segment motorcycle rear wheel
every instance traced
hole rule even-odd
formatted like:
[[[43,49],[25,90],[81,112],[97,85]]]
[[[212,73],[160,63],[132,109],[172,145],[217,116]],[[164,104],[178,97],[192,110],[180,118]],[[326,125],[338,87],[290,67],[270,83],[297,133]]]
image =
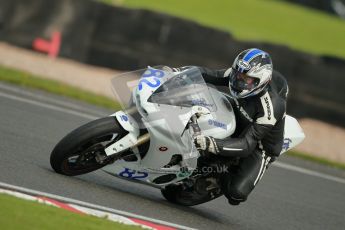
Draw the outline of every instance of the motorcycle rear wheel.
[[[114,142],[129,133],[121,127],[115,117],[104,117],[90,122],[76,129],[63,138],[55,147],[52,152],[50,158],[50,163],[52,167],[57,173],[70,176],[74,176],[84,174],[101,168],[110,162],[105,158],[104,162],[101,162],[95,158],[101,156],[105,156],[104,149],[109,144]]]

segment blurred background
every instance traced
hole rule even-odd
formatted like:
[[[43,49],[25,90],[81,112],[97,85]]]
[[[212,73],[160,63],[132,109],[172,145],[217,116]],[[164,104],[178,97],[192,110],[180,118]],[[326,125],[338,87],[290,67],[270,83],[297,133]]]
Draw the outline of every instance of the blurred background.
[[[305,142],[297,149],[300,153],[332,161],[345,163],[345,158],[342,148],[345,137],[345,10],[345,0],[222,0],[206,1],[190,0],[186,1],[174,0],[40,0],[0,0],[0,68],[7,67],[40,75],[44,78],[52,78],[111,98],[109,78],[117,73],[161,64],[175,67],[190,65],[206,66],[212,68],[228,68],[238,53],[244,49],[256,47],[264,50],[271,54],[275,70],[279,71],[287,78],[290,88],[288,107],[288,113],[298,118],[307,136]],[[0,80],[9,79],[1,74]]]

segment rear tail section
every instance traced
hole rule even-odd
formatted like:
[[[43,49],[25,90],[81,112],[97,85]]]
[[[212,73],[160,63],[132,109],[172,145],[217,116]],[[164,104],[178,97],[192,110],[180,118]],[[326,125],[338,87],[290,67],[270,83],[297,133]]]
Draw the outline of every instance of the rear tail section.
[[[287,151],[293,148],[299,144],[304,140],[305,136],[305,135],[301,127],[296,119],[288,115],[286,115],[285,122],[285,126],[284,139],[283,146],[282,150],[280,154],[282,154]]]

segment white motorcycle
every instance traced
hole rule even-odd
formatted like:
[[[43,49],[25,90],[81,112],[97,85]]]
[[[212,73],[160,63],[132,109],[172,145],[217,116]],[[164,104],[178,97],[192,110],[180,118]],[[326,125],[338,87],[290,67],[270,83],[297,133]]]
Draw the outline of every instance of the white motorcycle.
[[[224,173],[230,173],[232,167],[238,163],[238,158],[228,158],[212,157],[204,161],[195,147],[193,141],[193,136],[200,134],[217,138],[224,138],[230,136],[236,129],[235,116],[227,95],[206,84],[198,68],[193,67],[181,72],[174,72],[168,67],[149,67],[146,69],[127,73],[114,78],[113,83],[118,101],[124,106],[124,102],[129,101],[127,108],[117,112],[107,117],[92,121],[76,129],[63,138],[55,147],[51,154],[50,161],[52,168],[58,173],[70,176],[84,174],[101,168],[106,172],[114,176],[134,182],[138,182],[158,188],[167,200],[174,203],[187,206],[197,205],[211,200],[222,195],[220,181]],[[282,153],[301,143],[305,136],[298,122],[292,117],[287,115],[285,121],[285,128],[284,143]]]

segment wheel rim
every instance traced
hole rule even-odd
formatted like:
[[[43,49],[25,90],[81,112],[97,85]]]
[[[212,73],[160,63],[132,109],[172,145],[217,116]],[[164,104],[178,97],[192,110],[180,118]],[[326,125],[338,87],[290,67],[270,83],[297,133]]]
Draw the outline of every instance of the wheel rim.
[[[79,174],[89,172],[97,169],[102,167],[108,163],[107,159],[102,163],[96,160],[97,155],[102,156],[106,156],[104,149],[108,146],[117,141],[121,137],[115,133],[95,138],[85,143],[81,146],[73,153],[68,155],[64,160],[62,164],[62,170],[67,174]]]

